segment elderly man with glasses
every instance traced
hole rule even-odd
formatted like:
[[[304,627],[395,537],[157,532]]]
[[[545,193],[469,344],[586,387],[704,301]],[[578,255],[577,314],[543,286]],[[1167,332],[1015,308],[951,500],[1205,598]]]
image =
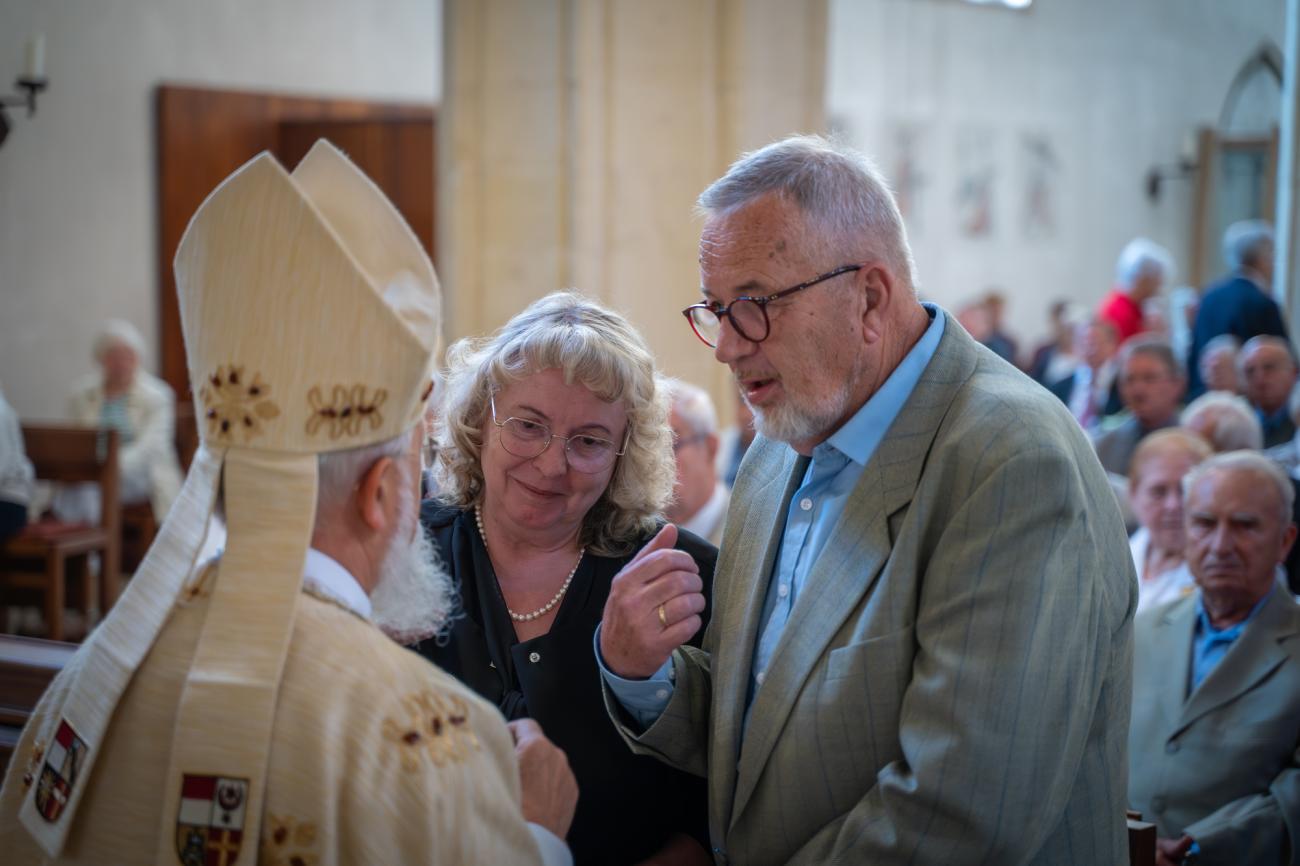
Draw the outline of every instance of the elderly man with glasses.
[[[969,337],[945,311],[917,300],[913,263],[898,208],[879,174],[861,154],[818,138],[791,138],[744,157],[699,198],[705,221],[700,248],[703,301],[684,311],[696,333],[730,369],[756,417],[759,433],[735,485],[718,565],[713,614],[701,648],[679,647],[682,622],[699,606],[683,555],[667,549],[641,554],[616,577],[597,638],[609,711],[633,749],[709,778],[711,843],[718,863],[1117,863],[1127,858],[1123,799],[1136,581],[1119,510],[1089,443],[1060,402]]]

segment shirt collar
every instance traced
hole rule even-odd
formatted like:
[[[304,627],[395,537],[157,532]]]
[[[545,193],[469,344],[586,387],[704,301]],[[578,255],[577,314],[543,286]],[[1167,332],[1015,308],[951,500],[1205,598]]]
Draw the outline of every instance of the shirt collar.
[[[719,481],[715,485],[714,490],[710,498],[692,517],[681,524],[682,528],[692,532],[707,540],[724,514],[728,501],[728,491],[724,484]]]
[[[935,354],[945,327],[945,314],[939,307],[929,304],[923,304],[932,321],[920,339],[882,385],[852,417],[814,450],[814,458],[819,457],[818,450],[828,446],[858,464],[865,466],[915,388],[926,367]]]
[[[1266,594],[1253,607],[1245,619],[1225,629],[1216,629],[1211,624],[1203,603],[1203,596],[1198,592],[1196,605],[1197,617],[1197,633],[1221,639],[1234,640],[1240,635],[1258,613],[1274,592],[1276,585],[1276,580]]]
[[[352,574],[334,559],[313,548],[308,548],[304,566],[304,586],[329,597],[356,614],[367,619],[371,618],[372,609],[370,599]]]

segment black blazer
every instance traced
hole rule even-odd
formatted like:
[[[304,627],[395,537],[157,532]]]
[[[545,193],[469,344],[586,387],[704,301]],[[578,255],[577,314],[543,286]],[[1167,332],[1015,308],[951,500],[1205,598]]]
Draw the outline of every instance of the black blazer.
[[[1105,405],[1101,408],[1100,417],[1116,414],[1124,409],[1119,390],[1119,375],[1116,375],[1108,392]],[[1077,373],[1072,374],[1047,386],[1049,390],[1068,406],[1074,386]]]
[[[1198,306],[1188,358],[1188,394],[1189,400],[1204,392],[1204,384],[1200,378],[1199,357],[1204,347],[1212,338],[1224,334],[1232,334],[1242,342],[1263,334],[1287,338],[1287,330],[1278,305],[1274,300],[1251,281],[1240,275],[1232,275],[1219,282],[1207,287]]]
[[[426,500],[420,518],[458,586],[463,610],[454,621],[449,639],[423,641],[415,649],[499,708],[507,720],[531,717],[566,754],[580,787],[577,811],[567,840],[578,864],[631,864],[652,854],[676,831],[693,835],[709,851],[705,780],[673,769],[652,758],[634,755],[619,736],[605,709],[592,640],[614,577],[634,554],[615,558],[585,555],[548,634],[519,643],[472,513]],[[676,547],[690,554],[698,564],[709,602],[717,549],[699,537],[681,530]],[[649,536],[636,542],[636,550],[649,540]],[[704,628],[691,642],[698,644]]]

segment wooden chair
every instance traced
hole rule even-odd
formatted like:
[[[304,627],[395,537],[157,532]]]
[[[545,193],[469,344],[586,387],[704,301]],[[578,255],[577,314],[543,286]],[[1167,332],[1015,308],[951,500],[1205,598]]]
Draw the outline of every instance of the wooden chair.
[[[21,732],[42,694],[56,675],[67,663],[77,648],[72,644],[29,638],[0,635],[0,776],[2,776],[16,746]]]
[[[1127,821],[1129,852],[1129,861],[1132,866],[1155,866],[1156,860],[1156,825],[1142,821],[1141,812],[1127,811]]]
[[[43,594],[48,638],[55,640],[63,639],[63,613],[68,597],[66,581],[70,559],[79,568],[74,588],[88,617],[93,609],[106,614],[119,592],[120,512],[118,497],[118,432],[73,426],[23,425],[24,446],[38,479],[60,482],[96,482],[101,492],[101,521],[98,527],[45,520],[32,524],[0,546],[0,591],[6,604],[23,602],[23,592]],[[98,585],[90,578],[89,553],[100,552],[100,565]]]

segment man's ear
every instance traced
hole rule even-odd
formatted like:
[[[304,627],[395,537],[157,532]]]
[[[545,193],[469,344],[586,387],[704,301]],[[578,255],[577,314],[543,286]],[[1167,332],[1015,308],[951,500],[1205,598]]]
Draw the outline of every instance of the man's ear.
[[[1278,558],[1278,564],[1283,565],[1297,537],[1297,525],[1294,523],[1289,523],[1284,531],[1281,549]]]
[[[707,456],[710,463],[714,463],[716,459],[718,451],[720,447],[720,438],[715,434],[708,434],[704,441]]]
[[[885,268],[877,265],[862,268],[863,290],[866,302],[862,314],[863,336],[868,343],[878,342],[884,336],[887,311],[896,287],[893,277]]]
[[[357,515],[364,524],[373,531],[380,532],[387,528],[395,508],[395,497],[400,480],[400,469],[391,457],[381,457],[372,464],[359,480],[356,496]]]

